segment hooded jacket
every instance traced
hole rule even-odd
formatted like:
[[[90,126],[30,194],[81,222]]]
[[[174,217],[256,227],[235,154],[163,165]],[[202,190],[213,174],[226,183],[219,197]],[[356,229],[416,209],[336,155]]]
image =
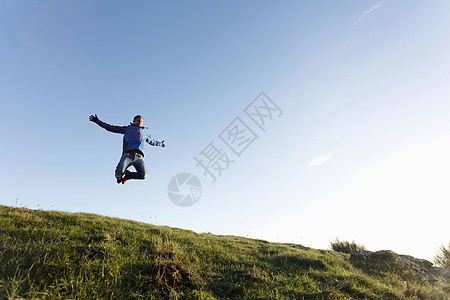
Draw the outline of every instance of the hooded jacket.
[[[123,153],[130,152],[136,152],[137,149],[141,155],[144,156],[145,142],[153,146],[162,146],[162,142],[154,140],[151,136],[146,134],[144,130],[148,128],[144,127],[140,127],[131,122],[129,126],[116,126],[108,124],[97,119],[95,122],[96,124],[110,132],[119,133],[124,135],[123,140]]]

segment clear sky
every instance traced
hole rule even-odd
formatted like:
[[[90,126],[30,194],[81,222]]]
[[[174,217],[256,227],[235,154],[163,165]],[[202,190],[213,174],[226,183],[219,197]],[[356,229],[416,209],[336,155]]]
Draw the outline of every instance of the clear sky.
[[[24,1],[0,0],[0,123],[3,129],[0,151],[3,169],[0,178],[0,203],[37,209],[87,212],[204,232],[245,236],[279,242],[293,242],[324,250],[335,237],[364,244],[371,251],[386,249],[431,260],[439,246],[450,241],[448,221],[450,190],[450,2],[446,0],[424,1],[398,0],[364,1]],[[114,171],[121,154],[122,136],[107,132],[88,120],[88,116],[95,113],[106,123],[126,126],[136,114],[141,114],[153,138],[166,141],[167,148],[147,147],[145,159],[149,175],[146,180],[116,185]],[[179,207],[171,202],[167,192],[170,179],[182,172],[191,173],[202,182],[202,195],[191,207]],[[233,161],[214,181],[195,163],[211,142]],[[237,118],[257,136],[238,157],[221,139]],[[245,112],[262,91],[279,107],[261,130]]]

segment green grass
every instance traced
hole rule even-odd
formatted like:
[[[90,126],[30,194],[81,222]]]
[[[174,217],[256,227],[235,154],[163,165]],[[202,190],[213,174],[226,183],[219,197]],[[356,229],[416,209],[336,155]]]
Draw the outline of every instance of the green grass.
[[[342,241],[337,238],[334,241],[330,242],[330,247],[333,251],[345,253],[349,254],[363,250],[366,250],[365,246],[361,244],[358,244],[354,241],[350,242],[346,241]]]
[[[0,206],[0,299],[26,298],[31,299],[365,299],[445,299],[450,292],[449,285],[441,282],[429,283],[400,268],[389,266],[368,266],[362,263],[353,264],[344,257],[335,255],[332,251],[309,249],[293,244],[283,244],[232,236],[217,236],[210,234],[197,234],[191,231],[150,225],[132,221],[89,214],[75,214],[51,211],[34,211],[29,209]]]
[[[434,261],[437,265],[441,267],[450,269],[450,242],[449,242],[447,247],[446,248],[443,244],[439,249],[439,251],[434,258]]]

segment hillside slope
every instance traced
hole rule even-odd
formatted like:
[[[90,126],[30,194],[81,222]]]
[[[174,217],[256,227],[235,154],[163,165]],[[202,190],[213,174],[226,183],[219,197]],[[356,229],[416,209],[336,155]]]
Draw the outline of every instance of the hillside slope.
[[[350,261],[348,255],[306,248],[293,244],[282,244],[232,236],[217,236],[210,234],[197,234],[191,231],[151,225],[132,221],[89,214],[76,214],[51,211],[34,211],[29,209],[0,206],[0,299],[20,297],[31,299],[234,299],[447,299],[450,291],[449,283],[442,281],[428,281],[396,263],[377,265]]]

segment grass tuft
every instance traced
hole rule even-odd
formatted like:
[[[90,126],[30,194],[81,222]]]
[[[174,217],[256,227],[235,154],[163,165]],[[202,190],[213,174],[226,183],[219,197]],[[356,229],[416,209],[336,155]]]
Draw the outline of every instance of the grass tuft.
[[[346,241],[342,241],[337,238],[334,241],[330,242],[330,247],[333,251],[350,254],[353,252],[357,252],[362,250],[366,250],[365,246],[361,244],[358,244],[354,241],[350,242]]]
[[[443,244],[439,249],[439,252],[435,255],[434,260],[435,264],[441,267],[445,268],[450,269],[450,242],[449,242],[447,247],[446,248]]]

